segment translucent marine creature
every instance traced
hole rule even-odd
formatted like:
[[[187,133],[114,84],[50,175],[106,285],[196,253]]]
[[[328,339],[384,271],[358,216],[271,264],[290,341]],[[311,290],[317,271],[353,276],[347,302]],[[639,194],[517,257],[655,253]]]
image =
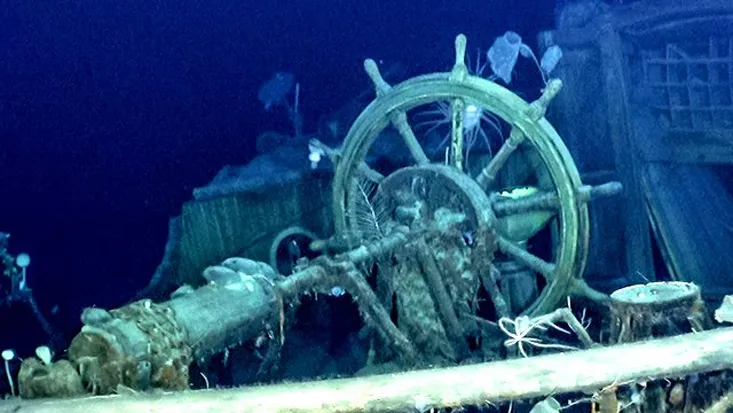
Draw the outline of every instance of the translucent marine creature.
[[[567,334],[571,333],[550,322],[543,318],[531,319],[527,316],[520,316],[513,320],[506,317],[499,318],[498,327],[509,337],[504,343],[505,347],[517,346],[520,353],[524,358],[529,357],[524,347],[525,344],[540,348],[575,350],[575,347],[559,344],[551,344],[543,343],[540,339],[528,336],[534,330],[545,331],[550,327]]]
[[[507,84],[511,83],[513,70],[518,58],[521,49],[523,45],[521,36],[512,31],[507,31],[504,35],[496,38],[492,46],[487,52],[487,57],[490,63],[492,71],[495,75],[502,79]]]
[[[491,67],[492,74],[486,77],[490,82],[500,79],[507,84],[511,83],[513,70],[520,55],[533,60],[541,73],[544,84],[548,83],[550,74],[555,68],[562,57],[562,49],[556,45],[550,46],[539,61],[529,46],[524,43],[520,35],[512,31],[508,31],[501,36],[497,37],[486,53],[487,62],[480,64],[480,52],[473,71],[474,76],[483,77],[483,72],[487,65]],[[493,156],[492,151],[491,139],[482,126],[487,126],[503,139],[503,133],[500,122],[493,114],[486,111],[475,103],[467,101],[462,112],[464,137],[465,141],[465,158],[468,165],[470,151],[479,140],[485,144],[489,156]],[[433,117],[420,123],[418,124],[430,126],[427,133],[442,125],[449,125],[452,120],[452,109],[449,102],[438,102],[433,109],[418,114]],[[451,139],[448,133],[435,150],[439,150]]]
[[[503,137],[503,132],[499,121],[494,114],[484,110],[478,105],[472,102],[467,102],[462,112],[464,137],[465,141],[465,157],[467,164],[472,149],[478,142],[483,142],[486,151],[492,157],[492,146],[490,136],[483,127],[487,126],[500,137]],[[419,112],[415,114],[423,119],[417,125],[418,127],[429,126],[425,133],[429,133],[442,126],[451,124],[452,118],[452,109],[449,102],[436,102],[431,109]],[[479,50],[472,74],[481,77],[487,63],[481,63],[481,51]],[[450,139],[450,132],[447,132],[440,143],[433,149],[433,153],[439,153]],[[497,75],[492,75],[487,79],[494,80]]]
[[[507,84],[511,83],[513,69],[517,62],[519,55],[533,60],[540,71],[544,83],[547,84],[549,75],[556,67],[562,56],[562,51],[560,47],[556,45],[550,46],[545,52],[539,61],[531,48],[523,42],[521,36],[515,32],[511,31],[507,31],[504,35],[497,37],[491,47],[487,52],[487,57],[494,75],[502,80]]]
[[[26,290],[26,280],[27,268],[30,264],[30,256],[26,253],[20,253],[16,258],[16,264],[21,270],[21,279],[18,287],[22,290]]]
[[[465,143],[465,158],[468,160],[472,149],[480,139],[484,144],[490,156],[492,152],[491,140],[483,126],[487,126],[495,132],[498,136],[502,136],[503,134],[499,121],[492,113],[485,111],[477,105],[473,103],[467,103],[462,113],[463,121],[463,128]],[[424,133],[429,133],[435,129],[444,125],[451,125],[452,108],[448,102],[438,102],[429,110],[419,112],[416,116],[427,116],[431,118],[418,123],[418,127],[423,126],[429,126],[428,130]],[[446,134],[434,150],[435,153],[446,145],[450,138],[450,133],[446,131]]]
[[[316,145],[310,142],[308,146],[309,150],[309,154],[308,158],[311,164],[311,169],[316,169],[323,158],[326,154],[324,149],[320,146]]]
[[[284,106],[289,109],[289,103],[286,98],[293,88],[295,84],[295,78],[292,73],[284,72],[276,72],[273,76],[260,87],[258,93],[258,98],[264,106],[265,110],[269,110],[276,106]]]
[[[15,358],[15,353],[12,349],[7,349],[2,352],[2,357],[4,361],[5,367],[6,376],[10,386],[11,394],[14,398],[15,392],[14,382],[10,371],[9,362]]]

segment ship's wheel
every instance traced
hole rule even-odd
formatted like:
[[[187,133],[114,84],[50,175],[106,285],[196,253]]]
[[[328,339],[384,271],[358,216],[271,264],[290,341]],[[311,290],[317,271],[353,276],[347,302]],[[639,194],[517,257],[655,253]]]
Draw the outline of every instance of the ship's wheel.
[[[620,185],[616,183],[594,188],[582,184],[577,168],[561,138],[544,116],[547,106],[563,86],[559,79],[550,79],[541,97],[530,104],[503,86],[470,73],[465,63],[466,37],[460,34],[455,41],[455,64],[450,72],[422,75],[392,86],[383,79],[374,60],[365,60],[364,68],[376,87],[377,97],[363,111],[352,126],[338,155],[333,187],[334,239],[346,239],[352,245],[368,241],[359,238],[358,219],[350,211],[355,189],[354,182],[359,179],[377,187],[384,182],[393,182],[392,175],[429,179],[437,164],[448,166],[466,178],[450,179],[451,185],[442,185],[443,191],[456,191],[456,198],[470,199],[466,204],[483,206],[493,211],[474,211],[474,215],[484,215],[483,221],[476,225],[492,225],[496,232],[496,245],[499,252],[529,269],[542,279],[540,292],[520,312],[531,316],[549,312],[565,301],[569,293],[594,294],[581,279],[586,262],[589,238],[589,219],[587,203],[594,195],[620,192]],[[467,105],[472,105],[502,123],[507,133],[490,157],[471,174],[466,167],[466,129],[464,125]],[[447,109],[448,147],[434,160],[422,138],[411,125],[411,112],[437,104]],[[499,178],[503,168],[509,168],[511,157],[530,151],[537,164],[535,186],[526,190],[510,192],[500,186]],[[370,165],[370,150],[382,140],[402,138],[412,164],[385,171],[383,165]],[[551,223],[552,227],[550,259],[535,255],[526,248],[526,241]],[[439,178],[445,180],[451,176],[439,170]],[[384,133],[391,125],[398,133]],[[467,178],[471,181],[469,185],[460,184]]]

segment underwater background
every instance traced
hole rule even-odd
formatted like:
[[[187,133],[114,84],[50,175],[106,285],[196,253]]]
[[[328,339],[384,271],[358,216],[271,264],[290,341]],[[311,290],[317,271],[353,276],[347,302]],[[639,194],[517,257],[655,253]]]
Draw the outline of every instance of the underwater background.
[[[448,411],[594,411],[702,411],[703,407],[733,402],[730,355],[692,357],[689,348],[725,354],[707,343],[730,342],[733,302],[733,167],[730,133],[733,122],[733,3],[729,0],[539,0],[275,2],[242,0],[0,1],[0,353],[0,412],[33,405],[33,398],[224,388],[306,380],[366,376],[417,368],[465,365],[587,349],[557,360],[557,371],[572,367],[593,381],[605,367],[604,387],[592,395],[577,377],[560,392],[556,374],[527,359],[527,377],[545,374],[544,399],[511,399],[507,405],[482,394],[518,369],[473,380],[482,395]],[[399,403],[417,411],[434,411],[428,402],[405,391]],[[612,357],[592,348],[631,343]],[[448,391],[441,375],[422,384]],[[658,339],[647,358],[638,341]],[[661,339],[687,333],[675,347]],[[348,405],[358,393],[339,389]],[[619,369],[635,380],[619,382]],[[387,93],[381,78],[397,87]]]
[[[224,165],[244,165],[257,155],[256,137],[266,130],[289,132],[292,126],[283,111],[266,110],[258,97],[258,88],[276,72],[291,72],[300,86],[300,106],[306,131],[315,129],[319,119],[336,111],[371,85],[361,66],[366,57],[387,65],[399,63],[404,70],[398,81],[420,74],[447,70],[454,62],[453,43],[458,32],[468,35],[470,56],[480,47],[484,52],[496,37],[509,30],[517,31],[533,48],[538,33],[556,26],[555,10],[567,1],[512,0],[492,1],[258,1],[52,1],[28,2],[0,0],[0,232],[11,233],[10,247],[13,253],[26,252],[33,259],[26,278],[40,309],[54,328],[54,337],[48,337],[26,305],[4,303],[0,294],[0,348],[31,349],[54,340],[61,348],[80,329],[80,311],[86,307],[112,308],[130,301],[149,281],[164,252],[170,217],[180,214],[182,203],[191,199],[192,189],[206,185]],[[531,61],[521,59],[511,88],[521,96],[524,90],[536,93],[542,81]]]
[[[80,309],[88,306],[111,307],[124,303],[148,282],[163,253],[169,217],[176,215],[195,187],[204,185],[226,164],[245,164],[256,156],[255,137],[265,130],[289,130],[287,117],[275,111],[265,111],[256,94],[261,84],[277,71],[293,72],[301,86],[301,108],[307,129],[320,117],[334,111],[370,84],[361,64],[366,57],[403,64],[407,76],[446,69],[451,66],[454,35],[463,32],[470,38],[469,51],[476,47],[488,48],[495,37],[511,28],[533,43],[537,32],[553,27],[555,2],[530,0],[510,1],[257,1],[53,1],[27,2],[2,0],[0,11],[0,231],[12,234],[11,250],[27,252],[32,258],[27,281],[51,323],[68,336],[78,330]],[[31,314],[0,309],[0,348],[34,346],[47,339]],[[521,68],[516,83],[539,81],[533,76],[523,80]]]

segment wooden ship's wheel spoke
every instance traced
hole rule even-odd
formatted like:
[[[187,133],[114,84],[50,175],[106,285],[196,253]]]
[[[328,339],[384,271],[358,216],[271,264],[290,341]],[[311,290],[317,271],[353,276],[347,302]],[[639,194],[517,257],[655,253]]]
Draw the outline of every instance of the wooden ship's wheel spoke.
[[[395,111],[389,114],[389,119],[391,123],[397,130],[403,138],[410,152],[417,164],[422,165],[430,163],[428,158],[418,141],[412,129],[407,121],[406,115],[404,111]],[[377,96],[381,96],[389,93],[392,88],[382,77],[376,64],[373,60],[369,59],[364,62],[365,70],[373,82],[377,92]]]
[[[555,276],[556,266],[536,256],[510,241],[498,235],[497,240],[497,244],[500,251],[541,275],[549,282],[554,280]]]
[[[513,128],[507,140],[506,139],[497,153],[475,178],[482,189],[487,190],[494,182],[499,171],[513,153],[525,139],[524,135],[519,129]]]
[[[497,217],[503,217],[515,214],[520,214],[528,212],[546,210],[557,210],[560,206],[559,198],[556,192],[551,191],[537,193],[520,199],[508,199],[495,201],[492,206]],[[597,198],[615,195],[620,193],[622,189],[621,184],[617,182],[610,182],[596,186],[584,185],[578,188],[576,192],[579,202],[589,202]]]

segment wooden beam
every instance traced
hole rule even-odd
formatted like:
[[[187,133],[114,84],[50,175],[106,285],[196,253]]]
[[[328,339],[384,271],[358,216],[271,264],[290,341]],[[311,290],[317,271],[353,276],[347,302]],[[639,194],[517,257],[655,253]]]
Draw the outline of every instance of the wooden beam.
[[[631,344],[483,364],[347,379],[216,390],[202,390],[172,393],[105,396],[68,400],[25,401],[11,400],[0,402],[0,413],[21,411],[25,413],[114,413],[153,411],[163,413],[184,411],[188,413],[211,412],[375,412],[402,411],[464,405],[478,405],[578,391],[594,392],[610,385],[721,370],[733,368],[733,328],[722,328],[709,331]]]
[[[650,225],[645,210],[645,199],[639,182],[643,168],[635,144],[631,123],[632,117],[629,112],[629,89],[627,68],[623,52],[624,46],[621,36],[612,24],[603,24],[598,41],[601,60],[601,65],[605,88],[605,102],[608,108],[608,129],[616,159],[616,165],[625,191],[622,199],[625,222],[626,264],[626,274],[639,273],[650,279],[655,279],[653,262]]]
[[[718,0],[697,0],[693,2],[682,2],[674,0],[646,2],[637,2],[624,6],[614,8],[611,14],[612,22],[617,29],[625,32],[652,33],[657,26],[672,23],[670,29],[674,29],[674,24],[690,19],[704,17],[733,16],[733,4],[729,2],[722,2]]]
[[[689,140],[686,142],[672,142],[668,147],[647,156],[645,161],[659,163],[676,163],[699,164],[722,164],[726,165],[733,164],[733,142],[726,142],[714,143]]]

